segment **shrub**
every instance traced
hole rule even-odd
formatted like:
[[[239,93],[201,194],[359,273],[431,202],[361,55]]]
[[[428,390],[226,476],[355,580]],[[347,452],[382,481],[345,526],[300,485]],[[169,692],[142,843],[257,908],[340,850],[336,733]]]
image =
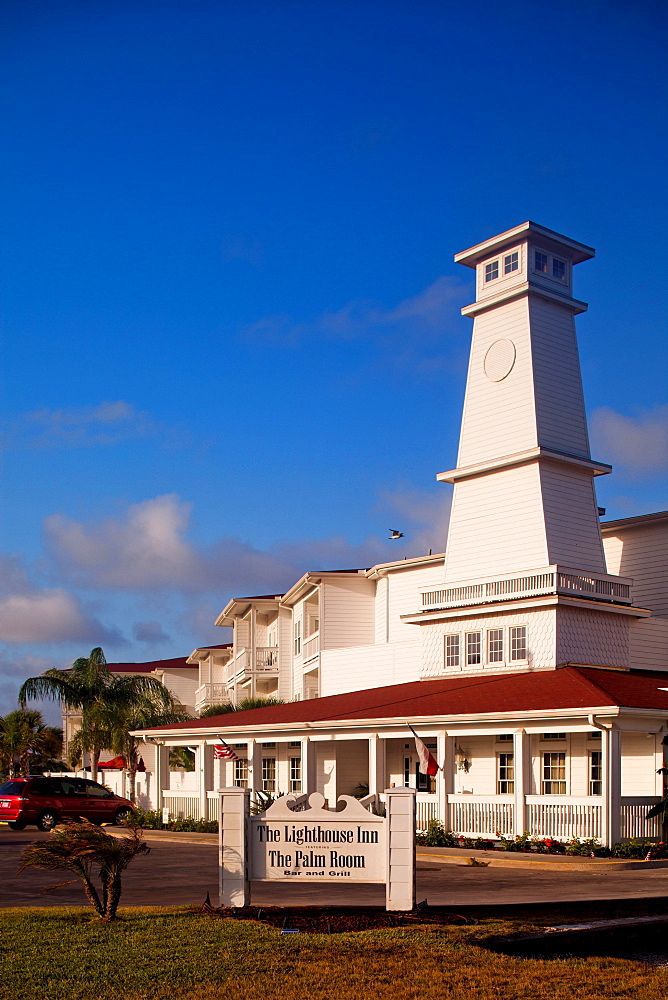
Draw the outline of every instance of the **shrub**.
[[[524,831],[522,835],[516,835],[514,838],[506,837],[497,830],[496,835],[500,841],[501,850],[515,852],[527,852],[531,850],[530,837],[529,831]]]
[[[145,811],[136,808],[132,825],[145,829],[164,830],[178,832],[216,833],[218,829],[218,822],[203,819],[179,818],[170,819],[169,823],[164,824],[162,820],[162,812],[158,810]]]
[[[458,846],[458,842],[454,834],[450,831],[445,831],[441,822],[435,818],[429,821],[428,827],[426,832],[418,833],[416,837],[416,843],[421,846],[444,847],[451,847]]]
[[[617,843],[613,846],[612,852],[613,856],[619,858],[644,859],[650,854],[650,859],[668,857],[667,845],[663,842],[658,844],[650,840],[633,838],[630,840]]]

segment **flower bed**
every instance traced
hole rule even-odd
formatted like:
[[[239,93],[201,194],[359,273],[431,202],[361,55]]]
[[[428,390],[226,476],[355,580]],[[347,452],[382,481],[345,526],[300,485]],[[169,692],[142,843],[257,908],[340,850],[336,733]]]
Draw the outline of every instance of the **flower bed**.
[[[635,839],[617,843],[611,849],[602,845],[596,838],[581,839],[572,837],[569,841],[560,841],[553,838],[544,838],[532,837],[528,831],[514,837],[507,837],[497,831],[496,840],[466,837],[444,829],[439,820],[431,820],[426,831],[417,834],[416,841],[419,846],[445,847],[481,850],[496,850],[512,852],[569,855],[569,856],[610,857],[647,860],[668,859],[668,844],[645,839],[639,840]]]

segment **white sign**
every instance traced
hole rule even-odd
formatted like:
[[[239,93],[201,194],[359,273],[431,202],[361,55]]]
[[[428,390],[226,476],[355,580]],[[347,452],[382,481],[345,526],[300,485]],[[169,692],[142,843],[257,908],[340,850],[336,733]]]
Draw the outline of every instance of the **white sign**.
[[[286,797],[278,798],[262,815],[250,817],[250,834],[249,855],[251,880],[272,880],[385,882],[386,856],[385,823],[383,818],[370,813],[351,796],[342,795],[339,800],[344,802],[344,808],[335,812],[326,810],[324,795],[314,791],[309,797],[309,808],[302,812],[295,811]]]
[[[335,811],[326,810],[324,795],[315,791],[306,796],[289,795],[278,799],[261,815],[250,817],[250,790],[236,787],[220,788],[219,853],[219,887],[220,905],[226,907],[244,907],[250,904],[252,881],[278,881],[299,883],[384,883],[386,887],[386,909],[397,911],[411,910],[415,904],[415,790],[404,788],[386,789],[382,796],[388,813],[385,818],[371,813],[351,796],[343,795],[337,800],[344,805]]]

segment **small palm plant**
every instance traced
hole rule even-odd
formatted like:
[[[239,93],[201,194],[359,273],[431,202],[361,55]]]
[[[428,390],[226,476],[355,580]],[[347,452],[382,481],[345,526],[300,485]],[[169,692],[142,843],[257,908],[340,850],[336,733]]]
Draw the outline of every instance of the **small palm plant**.
[[[121,894],[121,875],[136,855],[149,853],[150,849],[143,839],[143,834],[139,828],[133,828],[129,836],[121,838],[111,836],[89,821],[65,820],[54,832],[50,840],[36,842],[28,846],[23,854],[19,873],[30,867],[43,868],[52,871],[68,871],[74,873],[77,878],[46,888],[44,892],[52,891],[62,886],[72,884],[78,878],[82,880],[85,894],[101,920],[111,922],[115,920]],[[93,882],[94,876],[100,880],[100,891]]]

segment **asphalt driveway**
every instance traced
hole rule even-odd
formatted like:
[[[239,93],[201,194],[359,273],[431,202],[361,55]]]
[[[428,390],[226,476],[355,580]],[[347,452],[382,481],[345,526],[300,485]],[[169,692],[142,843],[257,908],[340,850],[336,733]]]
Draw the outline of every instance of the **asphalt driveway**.
[[[590,870],[531,862],[525,867],[467,867],[465,855],[446,864],[439,852],[420,847],[417,867],[418,899],[427,898],[432,905],[460,906],[496,906],[524,903],[552,903],[585,900],[604,900],[658,897],[668,897],[668,868],[635,870],[611,866],[596,866]],[[218,869],[216,839],[164,840],[147,833],[152,853],[135,859],[124,875],[122,905],[200,905],[209,891],[212,903],[217,904]],[[87,905],[79,882],[42,895],[43,888],[65,880],[67,874],[31,869],[17,876],[21,853],[27,844],[51,836],[34,830],[14,831],[0,824],[0,907]],[[357,887],[305,885],[298,889],[290,884],[255,884],[252,888],[252,903],[285,905],[304,903],[339,905],[384,903],[384,888],[376,886]]]

